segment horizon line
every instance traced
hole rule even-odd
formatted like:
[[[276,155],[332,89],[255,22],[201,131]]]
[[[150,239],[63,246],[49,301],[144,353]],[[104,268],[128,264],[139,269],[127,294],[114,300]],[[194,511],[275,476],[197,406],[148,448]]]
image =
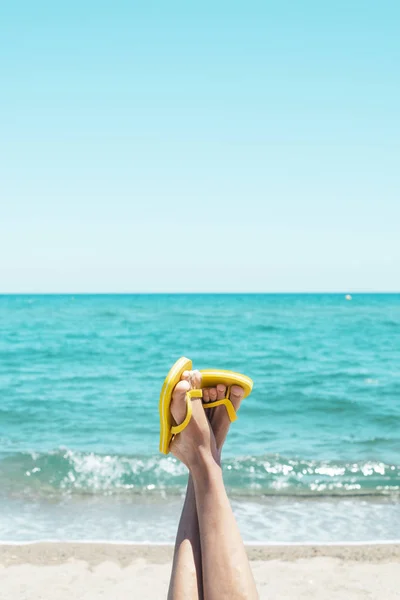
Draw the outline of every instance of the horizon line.
[[[399,295],[400,291],[352,291],[346,290],[344,291],[224,291],[173,291],[160,291],[154,292],[150,291],[132,292],[100,292],[96,291],[92,292],[76,292],[72,291],[54,292],[0,292],[0,296],[81,296],[149,296],[166,295],[170,296],[177,295],[253,295],[342,295],[358,296],[363,295]]]

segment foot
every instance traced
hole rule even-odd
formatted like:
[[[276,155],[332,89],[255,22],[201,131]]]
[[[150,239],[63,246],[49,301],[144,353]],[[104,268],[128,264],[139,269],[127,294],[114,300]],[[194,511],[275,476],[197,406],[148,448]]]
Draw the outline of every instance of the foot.
[[[175,437],[170,446],[171,452],[192,471],[195,467],[215,461],[213,457],[217,455],[215,439],[211,429],[210,423],[207,418],[204,411],[201,398],[194,398],[190,400],[192,404],[192,416],[189,423],[185,429]],[[194,378],[199,376],[193,371],[192,384],[187,380],[182,379],[175,387],[172,395],[172,399],[170,408],[172,416],[177,425],[183,422],[187,413],[186,392],[195,387],[194,382]]]
[[[217,449],[220,454],[223,445],[227,436],[231,423],[225,406],[222,405],[217,407],[205,410],[208,419],[211,425],[215,440]],[[219,384],[215,387],[211,388],[205,388],[203,391],[203,399],[204,403],[211,402],[225,398],[227,389],[224,384]],[[232,385],[230,393],[230,399],[236,412],[238,411],[244,396],[244,390],[240,386]],[[193,388],[201,388],[201,375],[199,371],[185,371],[182,375],[182,381],[189,382]]]
[[[225,441],[231,424],[227,411],[224,405],[222,405],[205,411],[208,417],[215,437],[217,449],[220,452]],[[217,384],[216,388],[203,389],[203,401],[206,403],[225,398],[227,389],[225,385],[221,384]],[[230,400],[236,412],[238,411],[244,396],[244,390],[240,386],[232,385],[230,392]]]

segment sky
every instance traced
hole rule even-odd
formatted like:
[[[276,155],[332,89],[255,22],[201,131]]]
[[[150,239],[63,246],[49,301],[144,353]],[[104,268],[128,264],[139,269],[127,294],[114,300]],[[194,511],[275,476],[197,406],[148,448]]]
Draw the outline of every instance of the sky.
[[[382,0],[288,1],[182,0],[46,1],[16,0],[1,5],[0,23],[0,293],[193,292],[323,292],[400,291],[400,70],[399,2]]]

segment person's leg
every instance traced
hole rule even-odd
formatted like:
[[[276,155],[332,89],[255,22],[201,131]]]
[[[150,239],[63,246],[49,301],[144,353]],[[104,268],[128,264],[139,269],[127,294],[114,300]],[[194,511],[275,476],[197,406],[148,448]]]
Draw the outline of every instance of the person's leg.
[[[168,599],[173,600],[183,598],[199,600],[203,597],[202,588],[202,575],[201,552],[199,528],[193,481],[190,473],[184,502],[176,538]],[[206,411],[216,440],[217,449],[220,453],[230,426],[230,421],[225,406],[221,406]],[[226,388],[223,384],[213,388],[204,390],[204,402],[225,398]],[[189,381],[192,387],[201,387],[201,374],[197,371],[185,371],[182,376],[182,380]],[[233,386],[231,392],[231,400],[237,412],[243,397],[243,389],[237,386]]]
[[[228,598],[232,600],[250,600],[258,597],[248,560],[240,534],[227,497],[219,464],[219,454],[211,428],[199,401],[193,401],[193,416],[187,428],[171,443],[171,450],[176,457],[186,464],[193,478],[199,526],[202,564],[204,599],[209,600]],[[176,423],[182,422],[186,414],[185,392],[191,387],[187,381],[181,381],[175,388],[171,405],[171,411]],[[174,588],[177,589],[178,583],[175,576]],[[216,431],[220,440],[224,436]],[[190,582],[186,582],[185,586],[190,586]],[[171,594],[171,598],[178,597]],[[221,426],[220,431],[225,429]]]
[[[168,600],[203,600],[200,536],[194,489],[192,477],[189,470],[189,476],[185,499],[178,528],[175,544],[173,563],[168,595]],[[182,376],[183,383],[177,385],[173,394],[173,398],[180,397],[191,387],[199,386],[201,379],[198,371],[186,371]]]
[[[168,595],[168,600],[200,600],[203,598],[202,579],[201,552],[199,528],[193,481],[190,473],[187,488],[186,495],[176,537],[172,570]]]
[[[247,599],[258,598],[257,592],[242,540],[225,491],[221,471],[213,468],[211,478],[195,477],[194,481],[200,525],[201,544],[203,556],[203,575],[204,595],[207,600],[217,598]],[[215,438],[218,452],[217,461],[220,465],[221,453],[231,422],[224,405],[205,411],[210,421]],[[215,387],[204,391],[203,395],[205,403],[225,398],[226,392],[226,387],[220,384]],[[231,403],[238,412],[243,396],[243,389],[238,386],[232,386],[230,394]],[[220,570],[218,591],[213,585],[213,579],[216,569]],[[212,509],[214,522],[206,516]],[[215,546],[215,555],[210,555],[210,550]]]
[[[223,481],[221,468],[213,459],[202,464],[193,466],[192,471],[199,524],[202,559],[203,587],[205,600],[256,600],[258,596],[250,566],[241,536],[227,496]]]

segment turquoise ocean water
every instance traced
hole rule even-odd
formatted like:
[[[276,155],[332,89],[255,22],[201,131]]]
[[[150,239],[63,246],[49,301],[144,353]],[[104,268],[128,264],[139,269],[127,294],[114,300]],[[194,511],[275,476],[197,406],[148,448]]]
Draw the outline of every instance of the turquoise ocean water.
[[[182,355],[192,358],[196,368],[217,367],[237,370],[253,377],[255,384],[253,394],[244,402],[238,421],[232,425],[225,451],[224,467],[226,482],[245,539],[249,541],[326,541],[387,540],[400,538],[400,295],[354,295],[350,302],[341,295],[176,295],[64,296],[0,296],[0,540],[73,539],[100,539],[163,542],[173,541],[186,478],[185,469],[172,458],[158,454],[158,397],[162,381],[173,362]]]

